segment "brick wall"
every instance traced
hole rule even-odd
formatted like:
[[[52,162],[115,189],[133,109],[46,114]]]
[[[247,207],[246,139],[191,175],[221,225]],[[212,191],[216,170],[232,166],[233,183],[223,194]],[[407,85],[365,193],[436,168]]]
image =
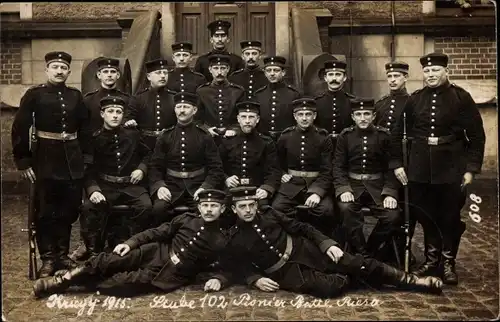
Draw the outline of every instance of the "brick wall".
[[[0,52],[1,52],[0,59],[1,64],[0,83],[1,85],[18,84],[22,84],[22,59],[21,52],[23,44],[23,41],[19,40],[9,39],[2,39],[1,43]]]
[[[496,79],[496,43],[494,38],[488,37],[443,37],[439,38],[435,38],[435,51],[444,53],[448,55],[450,59],[449,63],[450,75],[450,79],[465,79],[469,80],[482,79]]]

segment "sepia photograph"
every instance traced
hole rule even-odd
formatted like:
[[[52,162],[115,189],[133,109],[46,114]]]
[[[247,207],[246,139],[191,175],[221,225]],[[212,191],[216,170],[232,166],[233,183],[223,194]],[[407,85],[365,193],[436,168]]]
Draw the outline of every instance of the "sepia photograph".
[[[493,0],[395,0],[389,1],[167,2],[4,2],[0,4],[1,214],[1,269],[2,321],[360,321],[419,320],[491,321],[500,319],[497,33],[497,2]]]

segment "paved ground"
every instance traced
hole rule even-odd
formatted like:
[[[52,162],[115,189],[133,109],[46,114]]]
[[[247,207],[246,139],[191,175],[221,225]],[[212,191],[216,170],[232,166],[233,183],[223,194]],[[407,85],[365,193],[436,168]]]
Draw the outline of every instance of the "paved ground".
[[[303,297],[283,291],[272,294],[265,294],[239,286],[234,286],[222,292],[209,294],[203,302],[204,295],[200,286],[193,286],[159,297],[152,295],[129,299],[114,299],[91,293],[72,293],[50,300],[35,300],[32,296],[31,282],[27,277],[27,235],[20,232],[21,226],[25,227],[27,209],[25,197],[5,197],[2,204],[2,311],[7,321],[174,321],[237,320],[425,320],[487,320],[497,318],[499,312],[498,219],[496,181],[476,181],[470,192],[483,197],[479,213],[482,219],[480,223],[473,222],[465,210],[462,215],[468,226],[462,240],[457,268],[461,281],[459,286],[446,288],[443,295],[437,296],[387,290],[361,290],[349,293],[344,297],[324,303],[307,296]],[[422,251],[422,233],[418,227],[414,243],[414,250],[420,256]],[[74,229],[74,243],[72,248],[76,247],[77,229]],[[472,203],[468,199],[467,208]]]

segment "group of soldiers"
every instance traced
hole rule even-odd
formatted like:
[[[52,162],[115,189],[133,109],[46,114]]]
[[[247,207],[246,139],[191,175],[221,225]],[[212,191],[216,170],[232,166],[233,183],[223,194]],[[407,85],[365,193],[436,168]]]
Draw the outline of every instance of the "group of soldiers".
[[[405,86],[409,76],[409,64],[395,61],[385,64],[390,93],[378,100],[358,97],[345,91],[347,63],[337,60],[327,61],[317,75],[326,82],[327,90],[317,97],[306,97],[285,81],[286,59],[277,55],[264,58],[262,67],[257,64],[262,54],[262,43],[253,40],[241,42],[241,57],[226,51],[230,22],[218,20],[208,24],[213,50],[197,59],[194,71],[189,68],[193,46],[186,42],[172,44],[174,69],[162,58],[145,63],[149,87],[131,96],[116,88],[120,72],[119,60],[105,57],[99,61],[97,75],[102,87],[85,95],[64,84],[70,72],[71,54],[52,51],[45,56],[47,83],[30,88],[23,97],[12,127],[13,155],[19,170],[37,186],[37,243],[42,265],[34,286],[35,295],[58,292],[72,285],[93,280],[100,289],[125,291],[123,286],[170,291],[192,282],[197,273],[207,272],[205,290],[216,291],[232,282],[243,282],[264,291],[282,289],[325,297],[335,296],[357,283],[384,284],[428,291],[440,290],[443,284],[458,284],[455,262],[463,226],[460,217],[466,189],[482,166],[485,136],[481,117],[470,93],[448,81],[447,56],[436,52],[420,58],[426,86],[409,95]],[[425,233],[425,262],[410,274],[377,259],[380,251],[398,233],[403,220],[401,204],[411,204],[411,236],[417,220]],[[72,259],[68,254],[72,224],[79,218],[84,248]],[[379,220],[366,242],[363,235],[364,207]],[[111,208],[122,204],[130,206],[130,213],[120,216],[120,222],[108,230]],[[409,155],[403,155],[403,138],[410,137]],[[106,240],[113,252],[104,252],[107,233],[117,238]],[[402,198],[403,187],[409,187],[409,201]],[[403,166],[406,156],[410,165]]]

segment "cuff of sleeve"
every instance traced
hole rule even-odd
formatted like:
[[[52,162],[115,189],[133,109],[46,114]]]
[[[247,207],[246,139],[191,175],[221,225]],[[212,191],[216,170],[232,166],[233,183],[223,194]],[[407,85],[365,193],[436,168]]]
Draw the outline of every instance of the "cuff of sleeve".
[[[275,188],[273,188],[273,187],[269,185],[264,184],[259,187],[259,188],[265,190],[271,195],[273,195],[275,192]]]
[[[87,193],[89,197],[93,194],[92,193],[96,192],[97,191],[101,192],[101,191],[100,187],[96,184],[94,184],[90,186],[87,189]]]
[[[126,241],[123,243],[129,245],[130,249],[134,249],[138,247],[138,243],[134,240],[132,239],[130,239]]]
[[[346,192],[350,192],[353,193],[353,191],[349,184],[345,186],[341,186],[337,188],[335,192],[335,196],[338,198],[340,195]]]
[[[147,174],[147,165],[143,163],[140,163],[138,167],[136,168],[140,170],[144,173],[144,176],[148,175]]]
[[[398,191],[396,189],[388,188],[389,187],[384,187],[381,194],[383,196],[391,196],[395,198],[396,199],[398,199]]]
[[[246,278],[246,281],[249,286],[253,286],[257,280],[264,277],[259,274],[255,274],[253,275],[252,275]]]
[[[204,182],[200,187],[200,188],[207,189],[213,189],[213,186],[210,184],[206,182]]]
[[[326,192],[324,189],[318,187],[314,187],[314,186],[308,189],[307,193],[316,194],[320,196],[322,199]]]
[[[167,186],[164,180],[161,180],[151,185],[150,192],[150,196],[152,196],[156,193],[159,188],[163,187],[167,187]]]
[[[32,160],[30,159],[32,158],[23,158],[25,159],[21,159],[17,160],[16,165],[18,170],[25,170],[31,167]]]
[[[212,275],[209,279],[218,279],[220,281],[221,285],[221,289],[224,288],[226,288],[229,284],[229,279],[224,276],[225,275],[219,274],[214,274],[216,275]]]
[[[338,243],[331,239],[327,239],[320,243],[319,247],[321,251],[321,252],[325,253],[329,248],[333,246],[337,246],[338,244]]]
[[[481,167],[475,166],[477,165],[469,164],[466,167],[466,172],[470,172],[474,174],[478,174],[481,173]]]
[[[395,169],[403,167],[403,164],[401,160],[393,160],[389,161],[389,163],[388,168],[391,169]]]

